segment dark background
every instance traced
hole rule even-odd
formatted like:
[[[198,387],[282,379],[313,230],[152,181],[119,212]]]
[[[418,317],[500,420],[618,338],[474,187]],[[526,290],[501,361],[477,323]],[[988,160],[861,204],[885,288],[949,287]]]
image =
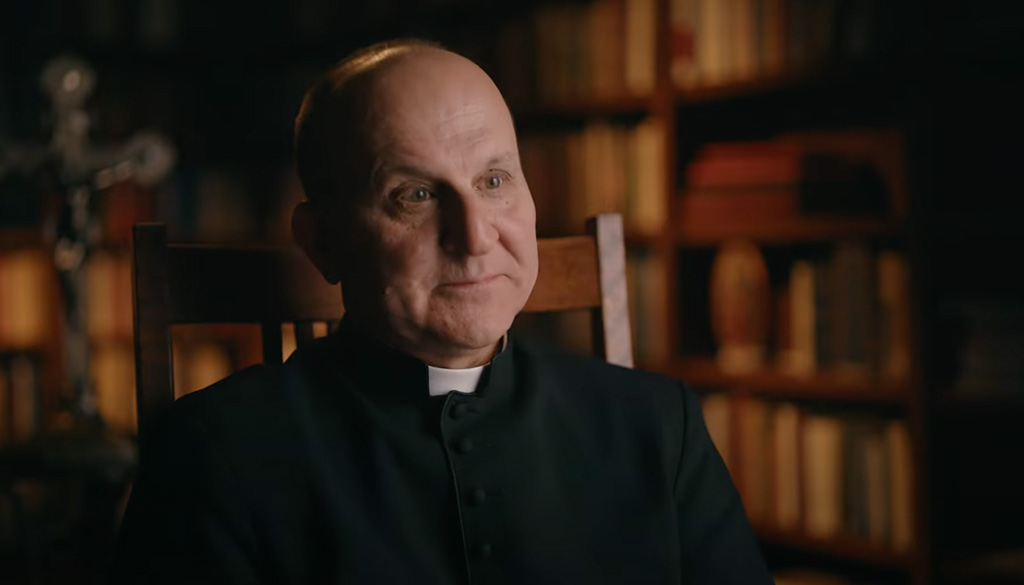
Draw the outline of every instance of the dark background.
[[[1024,294],[1021,231],[1024,157],[1022,13],[1009,2],[972,1],[955,3],[877,2],[884,15],[876,54],[861,63],[837,63],[821,75],[752,92],[740,92],[679,107],[677,157],[682,166],[703,142],[767,137],[784,130],[888,124],[908,130],[914,229],[919,233],[924,364],[929,429],[932,433],[930,562],[937,566],[978,553],[1024,545],[1024,483],[1022,479],[1024,391],[1019,375],[985,380],[981,392],[956,391],[973,322],[959,308],[979,305],[1002,307],[1012,323],[1011,348],[1020,346]],[[292,123],[304,91],[317,75],[352,49],[398,35],[437,39],[477,60],[502,83],[494,41],[504,21],[527,16],[538,2],[491,2],[484,0],[393,0],[361,3],[320,0],[255,2],[200,0],[10,0],[0,3],[0,142],[43,143],[49,138],[48,104],[36,81],[44,65],[55,56],[74,53],[97,70],[97,88],[89,104],[96,143],[116,143],[145,128],[165,134],[177,149],[179,163],[163,189],[157,213],[171,224],[172,237],[201,239],[205,232],[195,214],[197,177],[214,169],[229,174],[246,196],[235,238],[280,239],[282,210],[296,195],[290,154]],[[101,571],[106,540],[102,533],[85,543],[77,535],[47,542],[62,554],[42,574],[84,582]],[[0,569],[0,582],[29,582],[29,559],[18,549]],[[582,120],[571,115],[522,119],[530,129],[580,125]],[[1012,354],[1002,359],[1019,365],[1024,356]]]

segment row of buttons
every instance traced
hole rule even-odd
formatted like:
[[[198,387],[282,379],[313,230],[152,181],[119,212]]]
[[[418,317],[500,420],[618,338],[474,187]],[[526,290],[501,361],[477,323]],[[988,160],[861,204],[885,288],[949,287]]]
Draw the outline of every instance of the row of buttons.
[[[469,503],[474,506],[481,506],[487,501],[487,493],[484,488],[478,487],[468,491],[466,497]],[[460,402],[451,407],[449,411],[449,416],[454,420],[464,419],[471,412],[468,404]],[[465,437],[454,443],[453,447],[456,452],[461,455],[465,455],[473,451],[476,445],[472,439]],[[484,542],[477,545],[471,549],[475,557],[482,560],[490,557],[493,551],[491,543]]]

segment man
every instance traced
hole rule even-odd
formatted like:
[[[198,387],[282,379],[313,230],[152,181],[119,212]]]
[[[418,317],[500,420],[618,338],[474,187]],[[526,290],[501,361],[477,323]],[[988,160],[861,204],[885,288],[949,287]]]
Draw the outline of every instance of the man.
[[[407,41],[377,45],[345,59],[308,93],[296,123],[296,153],[307,200],[294,211],[294,234],[327,280],[341,283],[347,311],[339,331],[292,356],[283,367],[253,367],[175,403],[167,446],[145,460],[125,520],[115,577],[125,582],[308,583],[771,583],[729,475],[708,436],[694,394],[666,377],[624,369],[515,339],[506,332],[530,294],[537,272],[534,204],[520,166],[512,118],[499,92],[485,73],[465,58],[424,43]]]

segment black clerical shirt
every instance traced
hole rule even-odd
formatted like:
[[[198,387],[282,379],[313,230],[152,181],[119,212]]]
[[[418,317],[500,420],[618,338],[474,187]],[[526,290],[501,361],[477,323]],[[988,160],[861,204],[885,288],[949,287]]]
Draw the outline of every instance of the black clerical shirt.
[[[616,583],[771,584],[770,579],[728,472],[712,445],[693,394],[681,384],[663,376],[616,367],[510,337],[506,347],[485,370],[476,393],[429,397],[426,364],[368,339],[346,321],[338,332],[295,354],[281,367],[253,367],[176,402],[164,441],[149,444],[125,518],[113,573],[115,583],[270,583],[479,584]]]

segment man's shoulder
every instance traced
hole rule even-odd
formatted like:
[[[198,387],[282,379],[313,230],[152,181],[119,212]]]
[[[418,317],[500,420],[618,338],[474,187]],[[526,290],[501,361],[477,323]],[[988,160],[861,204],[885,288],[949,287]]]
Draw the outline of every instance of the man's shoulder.
[[[528,376],[527,383],[538,397],[543,396],[542,402],[570,420],[589,421],[584,427],[596,429],[596,436],[603,436],[613,426],[623,433],[619,436],[645,437],[661,444],[671,446],[670,452],[675,453],[697,410],[696,394],[681,381],[660,373],[617,366],[592,357],[534,340],[525,340],[517,346],[523,359],[516,362],[526,365],[518,374]]]
[[[629,368],[609,363],[591,356],[572,351],[545,341],[528,338],[518,338],[517,348],[529,362],[572,387],[577,387],[590,392],[597,390],[606,390],[620,394],[624,391],[635,390],[639,392],[677,394],[683,386],[680,381],[660,373],[639,369]]]
[[[214,432],[220,431],[242,435],[268,433],[289,423],[295,416],[288,416],[302,410],[310,384],[302,356],[295,354],[284,364],[258,364],[242,369],[211,385],[178,398],[174,403],[172,417],[179,420],[190,420]]]
[[[182,396],[175,401],[175,409],[184,413],[194,414],[219,411],[250,410],[266,405],[268,396],[273,394],[273,382],[280,376],[280,367],[257,364],[242,369],[210,385]]]

